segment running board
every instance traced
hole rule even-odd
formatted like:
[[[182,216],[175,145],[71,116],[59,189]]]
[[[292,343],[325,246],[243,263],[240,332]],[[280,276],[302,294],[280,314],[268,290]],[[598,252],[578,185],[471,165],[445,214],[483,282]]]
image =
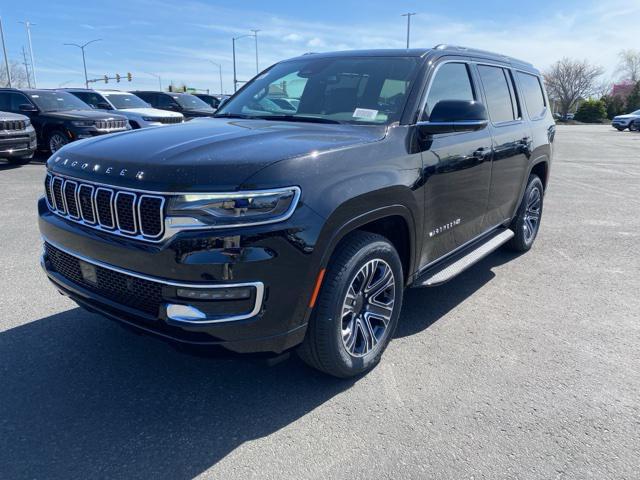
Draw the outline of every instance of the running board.
[[[513,231],[507,228],[503,228],[496,231],[484,239],[480,240],[458,254],[455,254],[452,258],[443,260],[427,270],[417,278],[413,285],[415,287],[430,287],[439,285],[450,280],[488,255],[493,252],[509,240],[515,235]]]

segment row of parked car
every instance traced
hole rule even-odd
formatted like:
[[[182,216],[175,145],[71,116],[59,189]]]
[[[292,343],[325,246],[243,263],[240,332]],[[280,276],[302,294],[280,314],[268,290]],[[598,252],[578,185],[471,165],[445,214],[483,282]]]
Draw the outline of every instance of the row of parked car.
[[[181,123],[194,118],[212,116],[226,96],[152,91],[125,92],[116,90],[66,89],[44,90],[0,88],[0,158],[7,158],[11,164],[27,164],[38,149],[53,153],[68,143],[80,139],[127,130]]]

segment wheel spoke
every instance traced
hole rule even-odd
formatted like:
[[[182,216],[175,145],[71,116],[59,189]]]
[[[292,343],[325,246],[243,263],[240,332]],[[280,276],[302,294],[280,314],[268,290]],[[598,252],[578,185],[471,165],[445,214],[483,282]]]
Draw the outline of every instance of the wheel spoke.
[[[359,325],[363,340],[362,353],[365,353],[369,351],[374,347],[377,342],[371,323],[367,318],[363,316],[359,320]]]
[[[367,311],[364,315],[369,321],[370,317],[376,318],[382,321],[385,327],[390,320],[393,313],[393,302],[388,306],[371,304],[367,307]]]

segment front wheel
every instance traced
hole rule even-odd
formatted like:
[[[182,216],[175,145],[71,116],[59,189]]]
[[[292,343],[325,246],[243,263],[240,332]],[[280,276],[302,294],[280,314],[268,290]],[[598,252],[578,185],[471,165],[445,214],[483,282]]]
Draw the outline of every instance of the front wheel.
[[[514,236],[506,245],[509,249],[520,252],[526,252],[531,248],[535,240],[539,230],[542,213],[544,196],[544,189],[541,179],[533,173],[529,178],[526,190],[516,215],[512,222],[511,227],[515,234]]]
[[[395,330],[402,305],[403,291],[403,278],[402,263],[396,250],[385,237],[375,234],[357,231],[350,234],[341,242],[331,260],[303,343],[298,350],[300,357],[310,366],[334,376],[344,378],[356,376],[371,370],[379,361]]]
[[[640,121],[636,120],[636,121],[630,123],[629,128],[630,131],[639,131],[640,129]]]
[[[47,145],[51,154],[55,153],[57,151],[64,146],[69,143],[69,139],[63,132],[56,130],[51,133],[48,137]]]

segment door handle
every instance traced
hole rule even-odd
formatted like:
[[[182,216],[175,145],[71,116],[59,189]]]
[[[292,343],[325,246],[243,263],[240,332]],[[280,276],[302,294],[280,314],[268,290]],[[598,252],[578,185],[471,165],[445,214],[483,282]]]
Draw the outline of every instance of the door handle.
[[[474,151],[472,155],[473,155],[473,157],[480,161],[485,161],[490,154],[491,154],[492,150],[491,148],[481,147]]]

